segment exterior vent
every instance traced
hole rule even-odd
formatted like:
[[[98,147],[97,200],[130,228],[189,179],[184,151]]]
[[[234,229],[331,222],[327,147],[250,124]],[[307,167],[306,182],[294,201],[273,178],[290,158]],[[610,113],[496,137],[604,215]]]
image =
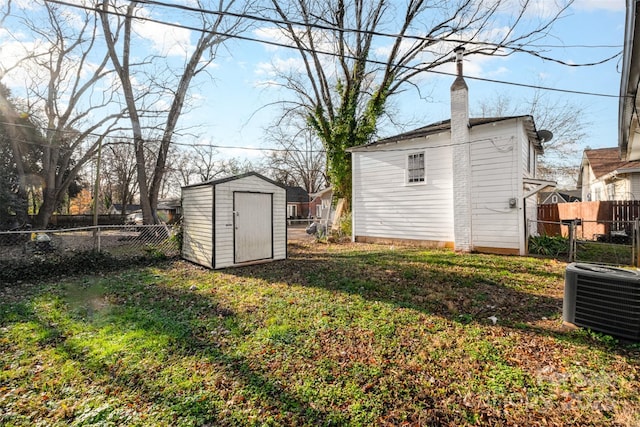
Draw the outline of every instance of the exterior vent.
[[[563,307],[563,321],[617,337],[640,342],[640,274],[636,271],[604,266],[579,263],[572,263],[566,268]]]

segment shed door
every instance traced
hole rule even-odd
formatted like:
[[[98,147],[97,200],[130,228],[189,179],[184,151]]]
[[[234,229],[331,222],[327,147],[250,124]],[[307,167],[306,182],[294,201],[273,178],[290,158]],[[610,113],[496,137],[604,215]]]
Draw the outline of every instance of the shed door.
[[[273,218],[272,199],[272,194],[256,193],[234,192],[234,223],[235,227],[234,239],[235,251],[234,262],[239,263],[257,260],[268,259],[273,257],[273,231],[272,222]]]

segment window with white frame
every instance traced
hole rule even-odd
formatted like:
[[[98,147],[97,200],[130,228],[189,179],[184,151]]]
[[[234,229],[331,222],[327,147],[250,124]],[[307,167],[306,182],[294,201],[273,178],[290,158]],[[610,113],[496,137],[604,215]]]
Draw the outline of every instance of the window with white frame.
[[[615,200],[616,194],[615,195],[616,191],[615,184],[611,183],[607,184],[607,190],[608,200]]]
[[[412,154],[409,154],[407,158],[407,183],[420,183],[425,182],[425,157],[424,153],[416,153]]]

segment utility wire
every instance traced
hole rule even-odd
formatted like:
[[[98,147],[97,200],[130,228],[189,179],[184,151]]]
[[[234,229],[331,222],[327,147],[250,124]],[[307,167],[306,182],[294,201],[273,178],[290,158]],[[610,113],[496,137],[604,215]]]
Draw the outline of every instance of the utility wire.
[[[518,44],[511,46],[489,42],[473,41],[458,39],[427,37],[408,34],[404,35],[399,34],[353,28],[340,28],[336,26],[270,18],[242,13],[224,12],[184,5],[174,4],[164,2],[156,0],[128,0],[130,3],[135,2],[149,5],[153,5],[192,12],[221,16],[231,16],[240,19],[245,19],[279,25],[291,25],[316,29],[385,37],[397,39],[400,38],[422,41],[426,40],[434,42],[449,42],[458,44],[462,44],[486,46],[491,46],[495,48],[501,48],[518,52],[529,51],[523,49],[528,46],[549,48],[554,47],[569,47],[567,46],[561,46]],[[552,58],[536,55],[546,60],[551,60],[569,66],[586,66],[595,65],[598,63],[584,64],[576,64],[568,63]],[[593,47],[612,48],[623,48],[619,45],[617,46],[595,46]],[[591,47],[583,45],[574,47]],[[605,59],[605,62],[613,58]]]
[[[212,32],[202,28],[195,27],[158,20],[146,17],[134,17],[133,19],[160,24],[182,29],[186,29],[192,31],[214,33],[224,37],[253,42],[290,49],[302,50],[312,53],[312,49],[303,49],[282,43],[233,34],[227,33]],[[467,79],[491,83],[536,89],[564,93],[612,98],[620,98],[620,95],[616,95],[584,91],[549,87],[537,85],[471,76],[465,76]],[[44,0],[50,3],[53,3],[100,13],[106,13],[97,7],[91,7],[75,4],[60,0]],[[403,68],[409,70],[426,72],[445,76],[456,77],[455,73],[440,71],[432,69],[423,69],[413,66],[404,65]],[[588,64],[577,64],[581,66],[592,66],[599,65],[620,56],[621,52],[601,61]],[[315,49],[313,52],[322,55],[337,57],[337,53]],[[371,59],[367,59],[367,62],[377,65],[386,66],[386,62]],[[111,10],[106,12],[108,14],[121,17],[128,17],[123,13]],[[342,57],[352,60],[358,60],[358,58],[344,54]],[[138,0],[141,2],[148,2],[152,0]],[[436,39],[439,41],[450,41],[445,39]],[[459,43],[471,43],[467,41],[459,41]],[[576,65],[574,64],[563,64],[566,65]]]
[[[495,142],[512,139],[512,137],[488,138],[484,138],[461,142],[444,143],[435,145],[427,145],[418,149],[416,147],[404,148],[384,148],[387,146],[399,143],[404,141],[400,139],[386,142],[380,144],[359,146],[358,152],[404,152],[444,148],[481,142],[486,141]],[[326,153],[325,149],[316,150],[314,149],[282,148],[264,147],[255,147],[224,145],[217,144],[172,142],[172,145],[187,147],[197,147],[219,149],[228,149],[254,151],[315,153],[322,154]],[[117,141],[103,143],[104,146],[122,145],[133,146],[132,137],[126,136],[118,136],[110,138]],[[20,139],[15,139],[20,143],[50,148],[58,148],[62,151],[67,151],[71,148],[58,146]],[[12,123],[6,122],[0,122],[0,125],[12,125]],[[24,126],[26,125],[13,124],[16,126]]]
[[[483,78],[479,77],[465,76],[465,78],[499,84],[504,84],[523,87],[567,93],[613,98],[617,98],[621,96],[615,95],[555,88]],[[180,5],[173,5],[153,0],[137,0],[141,3],[175,8],[202,13],[218,14],[257,20],[275,24],[287,24],[287,21],[281,21],[247,15],[224,12],[217,12]],[[229,146],[213,144],[194,144],[175,142],[171,144],[189,147],[205,147],[217,149],[232,149],[262,151],[299,151],[306,152],[310,150],[299,150],[238,146]],[[298,48],[281,43],[231,34],[217,33],[223,36],[280,47],[297,50]],[[135,17],[134,19],[161,24],[197,32],[210,32],[205,29],[167,22],[145,17]],[[75,4],[60,0],[44,0],[48,2],[95,12],[103,13],[102,9]],[[455,73],[432,70],[423,70],[435,74],[456,77]],[[57,147],[51,145],[28,141],[21,141],[25,143],[47,147]],[[398,35],[374,32],[370,34],[396,38]],[[107,11],[106,13],[117,16],[126,17],[128,15],[115,11]],[[335,53],[315,50],[319,54],[331,56],[337,56]],[[315,26],[321,29],[337,30],[336,28],[327,26]],[[1,124],[30,127],[26,125],[5,122]],[[372,60],[367,61],[380,65],[387,65],[383,62]],[[474,43],[487,45],[488,43],[457,41],[463,43]],[[404,66],[408,69],[419,70],[415,67]],[[133,139],[130,137],[117,137],[117,139]],[[432,39],[436,41],[452,41],[444,39]],[[132,142],[120,142],[117,144],[132,144]],[[345,29],[344,31],[355,32],[358,30]],[[324,153],[326,150],[315,150],[319,153]],[[96,138],[103,135],[92,133]],[[304,25],[299,23],[290,22],[294,25]],[[406,36],[410,38],[420,38],[416,36]],[[356,57],[346,57],[355,61]],[[613,58],[621,54],[617,54]]]

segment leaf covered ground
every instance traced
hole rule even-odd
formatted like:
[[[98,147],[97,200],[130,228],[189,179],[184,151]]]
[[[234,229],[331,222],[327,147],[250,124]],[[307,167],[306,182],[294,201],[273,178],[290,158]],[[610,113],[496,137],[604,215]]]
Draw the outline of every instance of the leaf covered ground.
[[[573,425],[640,426],[640,346],[588,331],[563,328],[561,320],[564,264],[550,260],[455,253],[451,251],[377,245],[308,243],[289,246],[289,260],[221,271],[210,271],[181,261],[90,276],[79,276],[43,283],[20,283],[0,286],[0,425],[200,425],[204,426],[431,425]]]

